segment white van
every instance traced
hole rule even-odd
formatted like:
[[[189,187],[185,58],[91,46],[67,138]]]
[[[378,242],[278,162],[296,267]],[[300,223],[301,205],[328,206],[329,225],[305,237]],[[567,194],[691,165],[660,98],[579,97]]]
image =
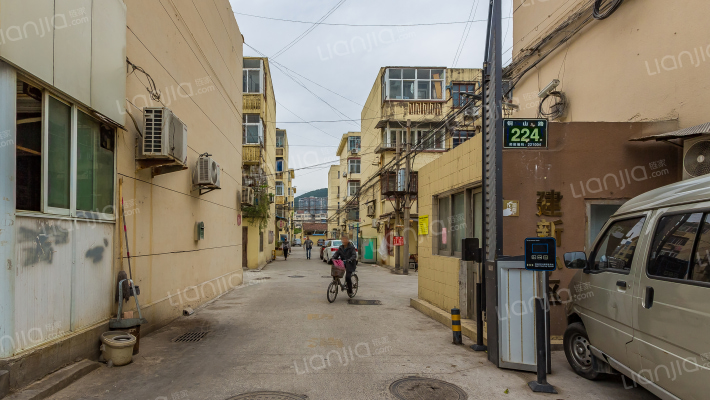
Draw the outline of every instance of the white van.
[[[567,253],[564,257],[567,268],[580,269],[570,283],[571,301],[567,304],[568,326],[564,336],[564,348],[568,361],[577,374],[589,379],[596,379],[600,374],[620,372],[635,382],[627,381],[629,385],[641,385],[662,399],[710,399],[710,175],[669,185],[643,194],[625,203],[608,221],[594,242],[588,257],[584,252]]]

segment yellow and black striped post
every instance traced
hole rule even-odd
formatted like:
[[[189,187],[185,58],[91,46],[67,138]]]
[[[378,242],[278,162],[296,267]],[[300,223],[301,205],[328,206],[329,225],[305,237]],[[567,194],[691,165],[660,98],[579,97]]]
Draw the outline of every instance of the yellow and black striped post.
[[[462,336],[461,327],[460,310],[457,308],[453,308],[451,311],[452,324],[453,340],[453,344],[462,344]]]

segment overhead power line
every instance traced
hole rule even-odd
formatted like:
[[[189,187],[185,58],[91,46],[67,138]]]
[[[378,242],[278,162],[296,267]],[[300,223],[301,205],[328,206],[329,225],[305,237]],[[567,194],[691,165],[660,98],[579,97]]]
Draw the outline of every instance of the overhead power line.
[[[428,26],[446,25],[465,24],[476,22],[487,22],[487,19],[482,19],[480,20],[456,21],[445,22],[423,23],[399,24],[360,24],[338,23],[328,23],[322,22],[318,25],[331,26],[365,27],[405,27]],[[286,22],[306,24],[315,24],[316,22],[303,21],[268,17],[236,12],[234,14],[257,18],[271,20]]]
[[[312,26],[310,27],[300,35],[293,40],[272,56],[272,58],[276,58],[287,51],[313,31],[314,29],[324,21],[342,5],[346,0],[341,0],[322,17],[316,22],[312,23]]]

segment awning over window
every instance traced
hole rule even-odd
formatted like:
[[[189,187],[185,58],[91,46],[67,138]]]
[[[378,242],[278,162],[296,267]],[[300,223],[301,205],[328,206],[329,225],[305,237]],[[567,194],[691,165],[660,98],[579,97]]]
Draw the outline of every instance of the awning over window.
[[[659,141],[662,140],[679,139],[677,138],[687,139],[705,134],[710,133],[710,122],[703,124],[671,132],[640,137],[630,139],[630,141],[644,141],[655,140]]]

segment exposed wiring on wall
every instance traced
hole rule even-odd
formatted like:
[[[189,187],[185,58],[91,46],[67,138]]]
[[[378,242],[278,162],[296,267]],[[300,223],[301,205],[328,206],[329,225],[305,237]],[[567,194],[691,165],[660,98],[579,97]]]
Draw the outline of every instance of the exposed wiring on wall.
[[[613,14],[619,7],[623,2],[623,0],[612,0],[608,3],[602,6],[603,0],[595,0],[593,11],[593,17],[598,20],[602,20],[607,18]]]
[[[159,102],[161,102],[161,94],[156,85],[152,77],[141,67],[134,64],[126,57],[126,62],[132,69],[129,75],[137,71],[141,72],[146,76],[148,80],[148,84],[146,88],[150,95],[152,100]]]
[[[134,125],[137,131],[141,138],[143,138],[143,135],[136,120],[128,109],[126,109],[126,112],[127,114],[133,122]],[[127,102],[132,104],[127,98],[126,100]]]
[[[567,109],[568,105],[567,99],[564,93],[560,91],[553,91],[544,97],[540,102],[538,111],[539,115],[546,118],[551,120],[555,120],[564,116]],[[547,107],[547,111],[544,110],[544,105],[547,104],[550,99],[554,101]]]

